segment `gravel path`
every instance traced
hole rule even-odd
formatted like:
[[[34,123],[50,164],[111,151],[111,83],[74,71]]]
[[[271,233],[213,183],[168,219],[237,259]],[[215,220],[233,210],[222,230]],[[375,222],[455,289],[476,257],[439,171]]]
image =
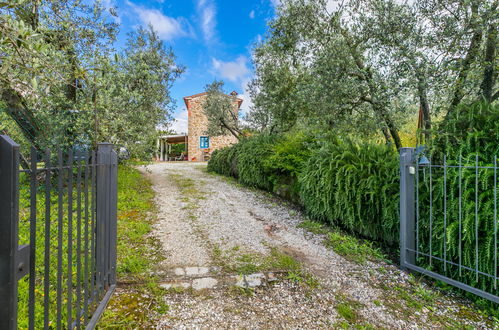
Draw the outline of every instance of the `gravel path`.
[[[338,328],[355,326],[395,328],[401,329],[458,327],[468,325],[477,328],[493,328],[492,321],[480,315],[464,302],[444,294],[433,292],[424,284],[384,262],[368,262],[361,264],[348,261],[323,244],[324,236],[309,233],[297,227],[306,217],[286,202],[262,192],[244,188],[224,178],[207,173],[204,164],[173,162],[140,167],[141,171],[152,180],[159,209],[159,220],[155,227],[155,234],[162,243],[166,259],[159,269],[167,277],[186,274],[183,270],[198,267],[209,270],[208,275],[213,278],[221,278],[231,272],[219,260],[228,263],[246,258],[264,258],[277,250],[298,260],[307,274],[319,284],[307,285],[307,280],[282,278],[274,283],[267,283],[250,290],[238,290],[231,287],[216,287],[205,290],[173,290],[166,298],[170,308],[157,325],[158,329],[169,328],[187,329],[240,328],[262,329],[299,328]],[[414,294],[420,292],[431,292],[431,299]]]

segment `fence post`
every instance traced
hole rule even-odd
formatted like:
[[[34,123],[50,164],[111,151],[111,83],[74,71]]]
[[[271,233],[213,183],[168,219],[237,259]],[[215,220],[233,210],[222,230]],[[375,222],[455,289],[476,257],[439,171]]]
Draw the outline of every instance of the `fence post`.
[[[111,285],[115,285],[116,283],[117,250],[117,214],[118,192],[118,156],[116,152],[111,148],[110,155],[110,203],[109,226],[110,255],[110,276],[109,281]]]
[[[116,284],[116,245],[117,223],[117,155],[113,149],[113,145],[108,143],[99,143],[97,150],[97,193],[96,216],[96,254],[97,278],[100,289],[106,289],[111,285]]]
[[[18,277],[17,273],[22,269],[16,270],[16,260],[18,252],[18,206],[19,146],[6,135],[0,135],[0,244],[0,329],[17,329],[17,297]],[[18,265],[19,267],[28,269],[28,265]]]
[[[415,264],[415,253],[411,251],[407,251],[407,249],[415,250],[415,206],[415,185],[414,187],[415,176],[417,169],[414,157],[414,148],[401,148],[400,151],[400,265],[402,269],[406,269],[406,263]]]

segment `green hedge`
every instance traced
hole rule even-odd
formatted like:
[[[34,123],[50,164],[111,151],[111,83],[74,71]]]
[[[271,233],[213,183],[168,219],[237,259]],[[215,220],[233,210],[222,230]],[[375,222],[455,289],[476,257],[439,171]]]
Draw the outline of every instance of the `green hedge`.
[[[262,135],[248,138],[233,146],[214,152],[208,166],[209,171],[237,178],[240,183],[272,192],[302,205],[312,218],[338,226],[366,237],[386,242],[390,245],[395,244],[398,238],[398,156],[394,151],[384,146],[373,144],[359,144],[349,141],[344,142],[338,139],[331,139],[320,144],[314,136],[301,132],[272,136]]]
[[[443,164],[445,154],[448,166],[457,166],[461,160],[461,166],[470,166],[460,172],[458,168],[447,168],[445,175],[443,168],[433,167],[431,175],[431,187],[432,209],[430,210],[430,191],[429,168],[423,169],[419,176],[419,247],[421,251],[452,262],[473,269],[477,268],[476,257],[476,247],[478,247],[478,270],[488,274],[494,274],[495,267],[494,260],[495,243],[494,236],[494,184],[494,169],[479,168],[477,178],[475,166],[477,156],[479,166],[494,166],[494,157],[499,156],[499,106],[480,102],[467,106],[461,106],[445,121],[441,123],[434,134],[434,142],[427,154],[435,165]],[[483,290],[497,294],[499,290],[493,288],[493,279],[483,275],[476,276],[472,271],[449,264],[445,265],[437,259],[432,260],[431,266],[428,258],[421,257],[419,261],[434,270]],[[432,219],[431,252],[430,248],[430,214]],[[458,219],[461,209],[461,225]],[[479,212],[475,218],[475,210]],[[474,225],[478,221],[478,228]],[[478,204],[474,204],[477,198]],[[478,242],[476,237],[478,232]]]
[[[238,177],[239,182],[245,185],[271,191],[273,190],[273,183],[271,179],[272,174],[265,165],[265,161],[272,153],[274,145],[282,138],[278,136],[260,135],[246,140],[239,146],[238,150],[231,155],[232,157],[236,157]]]
[[[238,144],[215,153],[209,164],[209,170],[225,175],[234,176],[243,184],[268,190],[300,204],[312,219],[338,226],[350,232],[382,242],[396,252],[399,236],[399,157],[396,151],[386,146],[372,143],[361,143],[339,138],[317,138],[309,134],[299,132],[275,136],[257,136],[246,139]],[[444,180],[443,169],[435,167],[432,171],[431,197],[433,206],[430,213],[429,168],[422,169],[419,176],[419,250],[458,263],[461,256],[463,265],[472,269],[476,267],[476,231],[478,229],[479,271],[490,274],[494,273],[494,214],[494,170],[479,169],[478,187],[474,168],[462,170],[462,216],[461,243],[459,239],[459,171],[455,168],[448,168],[446,175],[446,198],[444,198]],[[475,155],[479,155],[479,166],[492,166],[494,157],[499,156],[499,106],[479,102],[459,108],[433,132],[433,143],[425,153],[435,164],[441,165],[446,154],[447,165],[457,165],[461,154],[463,165],[475,166]],[[477,278],[472,271],[463,270],[460,276],[458,267],[447,265],[444,270],[443,263],[435,259],[430,263],[428,257],[419,257],[418,264],[489,292],[494,292],[492,279],[481,275]],[[446,201],[446,230],[444,230],[444,201]],[[431,231],[432,251],[428,250]],[[479,203],[475,205],[475,191]],[[479,217],[475,219],[475,206]],[[432,218],[432,231],[428,226]],[[459,252],[460,242],[464,249]]]
[[[385,242],[391,245],[396,244],[398,240],[399,219],[398,212],[399,179],[398,166],[398,156],[396,152],[386,146],[366,143],[358,144],[348,140],[333,139],[326,142],[322,148],[314,152],[308,162],[300,178],[300,192],[302,204],[307,212],[312,218],[330,223],[366,237]]]
[[[296,203],[300,203],[300,191],[299,178],[305,166],[313,151],[318,148],[318,144],[314,136],[303,132],[289,133],[284,135],[272,146],[272,150],[268,157],[264,160],[264,166],[270,175],[270,181],[272,182],[273,192]]]

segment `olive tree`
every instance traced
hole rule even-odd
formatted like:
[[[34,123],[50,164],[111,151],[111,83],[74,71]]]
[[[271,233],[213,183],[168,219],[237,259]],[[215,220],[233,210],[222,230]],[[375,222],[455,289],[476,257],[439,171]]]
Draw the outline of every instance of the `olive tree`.
[[[239,119],[237,109],[234,105],[237,101],[235,96],[225,94],[223,88],[224,82],[215,80],[213,83],[206,85],[205,89],[207,96],[203,105],[203,109],[208,121],[208,126],[206,134],[213,136],[217,136],[231,134],[238,139],[240,139],[242,135],[242,130],[239,123]]]

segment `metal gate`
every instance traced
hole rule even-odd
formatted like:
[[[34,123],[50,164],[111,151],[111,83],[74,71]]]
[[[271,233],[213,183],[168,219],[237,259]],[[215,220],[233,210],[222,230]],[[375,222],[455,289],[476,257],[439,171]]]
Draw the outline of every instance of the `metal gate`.
[[[401,148],[400,154],[400,267],[424,274],[499,304],[498,277],[498,241],[497,196],[498,174],[497,160],[494,155],[490,159],[482,160],[477,154],[465,159],[459,156],[449,162],[444,155],[437,165],[423,155],[417,155],[413,148]]]
[[[0,329],[35,328],[51,329],[94,328],[114,290],[116,282],[117,184],[117,156],[111,144],[99,144],[96,151],[59,151],[52,155],[50,150],[40,153],[32,147],[28,169],[20,169],[20,147],[7,136],[0,135]]]

